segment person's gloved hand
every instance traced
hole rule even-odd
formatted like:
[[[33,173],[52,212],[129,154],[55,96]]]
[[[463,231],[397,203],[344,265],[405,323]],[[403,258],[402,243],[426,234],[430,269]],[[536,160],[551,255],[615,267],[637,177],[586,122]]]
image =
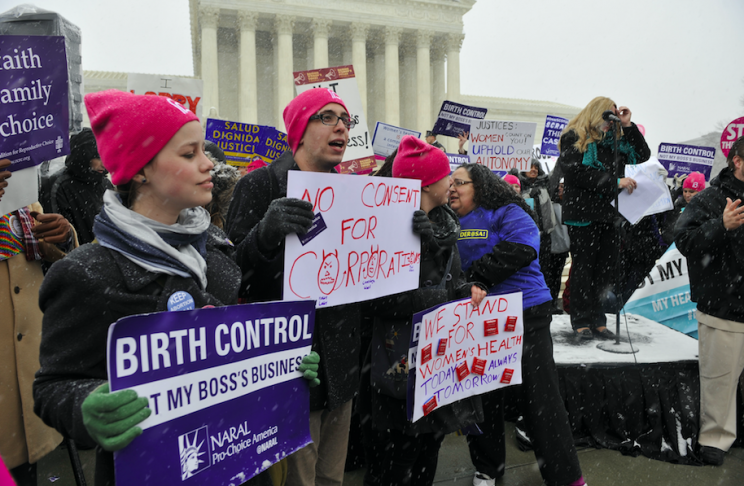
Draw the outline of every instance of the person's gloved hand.
[[[273,249],[280,245],[286,235],[292,233],[305,234],[311,226],[314,216],[311,203],[299,199],[286,197],[273,200],[258,227],[258,241],[263,249]]]
[[[425,211],[419,209],[413,212],[413,231],[420,235],[422,242],[427,241],[433,237],[433,228],[431,222],[428,217]]]
[[[9,171],[5,170],[13,164],[9,159],[2,159],[0,162],[0,201],[4,195],[5,189],[8,185],[7,179],[11,177],[12,173]]]
[[[684,180],[687,178],[688,174],[678,174],[674,176],[674,180],[675,188],[679,188],[683,187]]]
[[[298,369],[303,375],[304,379],[308,380],[309,387],[313,388],[319,385],[320,381],[318,377],[318,372],[320,357],[315,351],[311,351],[311,353],[304,357],[301,364]]]
[[[53,244],[62,244],[68,241],[70,234],[70,223],[62,215],[54,213],[42,214],[32,210],[31,215],[39,223],[32,228],[32,232],[37,239]]]
[[[111,393],[108,382],[98,387],[86,397],[81,407],[84,424],[89,434],[103,449],[111,452],[122,449],[143,432],[137,425],[150,416],[152,410],[148,408],[148,399],[144,397],[139,397],[134,390],[124,390]]]

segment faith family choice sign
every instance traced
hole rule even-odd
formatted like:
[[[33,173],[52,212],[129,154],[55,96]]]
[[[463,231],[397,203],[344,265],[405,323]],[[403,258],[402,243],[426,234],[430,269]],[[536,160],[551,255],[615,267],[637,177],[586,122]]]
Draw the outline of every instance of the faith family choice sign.
[[[69,154],[69,117],[67,65],[64,36],[26,36],[4,35],[0,38],[0,159],[11,159],[12,165],[9,170],[16,171],[37,165],[44,161]]]
[[[286,456],[310,443],[308,407],[309,387],[297,369],[311,348],[316,303],[306,301],[263,303],[132,316],[119,320],[109,328],[107,353],[109,381],[112,391],[131,389],[149,399],[150,417],[140,424],[144,432],[125,448],[115,453],[116,485],[212,484],[217,485],[241,484]],[[175,292],[168,302],[171,309],[193,309],[193,300],[186,292]]]

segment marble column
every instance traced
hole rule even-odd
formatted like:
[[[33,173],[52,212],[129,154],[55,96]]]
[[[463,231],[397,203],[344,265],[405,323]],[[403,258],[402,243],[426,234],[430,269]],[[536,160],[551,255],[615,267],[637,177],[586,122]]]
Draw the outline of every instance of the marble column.
[[[417,70],[416,57],[417,53],[415,36],[411,34],[404,34],[401,39],[399,51],[399,78],[400,80],[399,115],[400,126],[409,129],[418,129],[417,112]]]
[[[349,30],[350,36],[352,40],[352,63],[354,67],[355,76],[360,94],[363,111],[366,117],[368,112],[367,107],[367,68],[366,41],[369,30],[369,25],[360,23],[351,23]]]
[[[386,118],[385,109],[385,46],[383,30],[374,30],[370,35],[369,43],[373,60],[373,68],[371,74],[369,94],[367,108],[370,115],[368,119],[370,130],[374,130],[376,122],[385,122]]]
[[[280,130],[285,131],[282,115],[283,111],[286,106],[294,97],[293,68],[293,52],[292,35],[295,21],[295,17],[284,15],[276,15],[274,25],[276,38],[277,70],[277,126]]]
[[[449,101],[460,102],[460,51],[464,38],[464,34],[449,34],[446,41],[447,47],[447,98]],[[446,145],[449,152],[456,152],[458,146],[457,139],[449,138]]]
[[[392,27],[385,27],[385,122],[392,125],[400,126],[399,97],[399,61],[398,54],[399,42],[402,31],[402,28]]]
[[[432,45],[431,53],[432,79],[432,92],[431,96],[432,100],[431,106],[432,122],[432,126],[437,117],[443,101],[445,100],[445,49],[439,39],[435,39]]]
[[[311,25],[311,29],[313,33],[313,56],[312,69],[329,68],[328,42],[328,38],[332,21],[331,19],[317,18],[312,20]]]
[[[416,76],[417,110],[416,127],[423,135],[432,128],[431,113],[431,89],[430,68],[430,48],[433,32],[426,30],[419,30],[416,34],[416,46],[417,50],[416,61]]]
[[[200,6],[199,14],[201,23],[201,73],[203,84],[202,117],[207,117],[212,107],[219,113],[219,89],[218,66],[217,31],[219,20],[219,8],[211,6]]]
[[[256,57],[256,26],[258,17],[258,13],[241,10],[238,13],[238,19],[240,30],[240,70],[239,101],[240,105],[239,116],[242,123],[258,124],[257,99],[257,92],[258,88],[257,84]]]

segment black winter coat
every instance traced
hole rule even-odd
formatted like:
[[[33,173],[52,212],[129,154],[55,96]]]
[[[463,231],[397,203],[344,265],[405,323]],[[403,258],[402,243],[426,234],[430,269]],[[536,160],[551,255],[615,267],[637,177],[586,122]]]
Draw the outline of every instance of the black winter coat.
[[[455,239],[459,233],[459,223],[458,230],[445,243],[439,244],[435,242],[422,245],[419,288],[372,300],[364,305],[365,315],[372,315],[375,332],[382,332],[392,327],[405,339],[411,336],[413,314],[450,301],[470,296],[471,283],[467,282],[461,268],[461,262]],[[372,424],[379,430],[393,429],[401,430],[410,435],[425,433],[448,434],[473,423],[484,421],[481,399],[477,396],[462,400],[438,409],[414,423],[407,421],[406,401],[388,396],[370,387],[365,383],[358,405],[363,421],[371,414]],[[434,210],[445,214],[456,221],[457,217],[451,209],[442,207]],[[366,357],[365,370],[371,365],[371,360],[376,350],[370,349]],[[446,281],[445,288],[439,289],[426,287],[436,287],[444,277]],[[449,272],[444,274],[451,253],[453,257]],[[486,290],[484,284],[477,284]]]
[[[736,178],[730,168],[724,168],[717,177],[710,182],[710,186],[692,198],[680,216],[675,227],[675,242],[681,253],[687,257],[687,264],[690,277],[691,297],[697,304],[697,308],[704,313],[723,319],[744,323],[744,225],[730,231],[726,230],[723,224],[723,212],[727,204],[726,197],[733,201],[744,198],[744,182]]]
[[[84,400],[93,390],[107,381],[106,348],[108,327],[119,319],[131,315],[166,311],[168,298],[176,291],[186,291],[194,298],[196,309],[208,305],[219,306],[237,303],[240,273],[232,258],[232,249],[226,244],[224,234],[212,225],[207,243],[207,289],[202,291],[193,279],[150,272],[138,266],[116,251],[96,244],[83,245],[52,266],[43,281],[39,294],[39,304],[43,314],[40,367],[33,385],[35,413],[47,424],[87,449],[96,445],[84,426],[81,409]],[[113,455],[99,449],[96,476],[113,483]]]
[[[561,153],[558,162],[564,178],[563,221],[592,222],[590,221],[613,222],[615,217],[615,210],[611,205],[618,191],[618,184],[615,175],[615,160],[612,146],[606,147],[597,144],[597,158],[605,167],[605,171],[582,165],[584,154],[573,146],[579,138],[574,131],[568,131],[562,135],[560,143]],[[650,156],[650,151],[643,136],[634,123],[630,127],[623,127],[624,137],[635,150],[638,164],[647,161]],[[626,160],[625,154],[620,153],[618,177],[624,177]]]
[[[241,295],[251,302],[282,300],[284,262],[284,242],[270,254],[263,253],[258,244],[258,225],[265,214],[272,200],[285,197],[287,192],[287,178],[289,170],[300,170],[290,152],[285,152],[270,165],[249,173],[237,183],[227,218],[226,231],[229,237],[236,245],[236,260],[242,271]],[[350,304],[316,310],[313,348],[321,357],[319,372],[321,385],[310,390],[310,410],[315,411],[325,409],[333,410],[354,397],[359,387],[359,360],[360,344],[359,325],[361,317],[359,304]]]

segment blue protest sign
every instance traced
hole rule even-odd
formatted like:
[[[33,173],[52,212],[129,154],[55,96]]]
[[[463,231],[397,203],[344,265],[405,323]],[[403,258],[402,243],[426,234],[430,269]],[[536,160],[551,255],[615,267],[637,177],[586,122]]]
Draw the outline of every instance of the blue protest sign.
[[[658,152],[658,161],[668,170],[668,177],[673,177],[679,174],[688,174],[692,172],[699,172],[703,174],[706,180],[710,179],[711,171],[716,151],[715,147],[703,147],[679,144],[661,143]]]
[[[132,316],[119,320],[109,328],[107,362],[111,391],[132,388],[141,396],[148,397],[152,415],[140,425],[145,432],[124,449],[114,454],[117,486],[179,484],[195,476],[194,484],[241,484],[278,461],[309,443],[309,387],[297,369],[303,357],[310,352],[315,312],[315,301],[296,301],[253,304]]]
[[[0,159],[11,159],[12,165],[8,170],[15,171],[34,166],[43,162],[69,153],[69,114],[67,62],[64,36],[25,36],[1,35],[0,40]]]
[[[451,171],[456,170],[460,165],[469,163],[470,161],[468,154],[456,154],[446,153],[450,166]]]
[[[459,104],[449,101],[444,101],[441,108],[437,119],[432,130],[434,134],[439,134],[456,138],[464,132],[468,132],[473,121],[477,120],[484,119],[487,113],[487,109]]]
[[[420,139],[421,133],[414,130],[407,129],[387,124],[378,121],[376,124],[372,142],[374,154],[379,156],[386,157],[394,152],[397,148],[403,136],[410,135]]]
[[[277,158],[285,151],[289,149],[285,134],[273,127],[241,123],[232,121],[212,119],[207,119],[205,139],[213,142],[219,146],[224,152],[227,160],[239,162],[246,165],[250,164],[256,156],[269,163]]]
[[[541,150],[541,154],[551,156],[557,157],[561,154],[558,148],[558,143],[560,139],[561,133],[568,123],[568,120],[564,118],[550,115],[547,114],[542,141]]]

